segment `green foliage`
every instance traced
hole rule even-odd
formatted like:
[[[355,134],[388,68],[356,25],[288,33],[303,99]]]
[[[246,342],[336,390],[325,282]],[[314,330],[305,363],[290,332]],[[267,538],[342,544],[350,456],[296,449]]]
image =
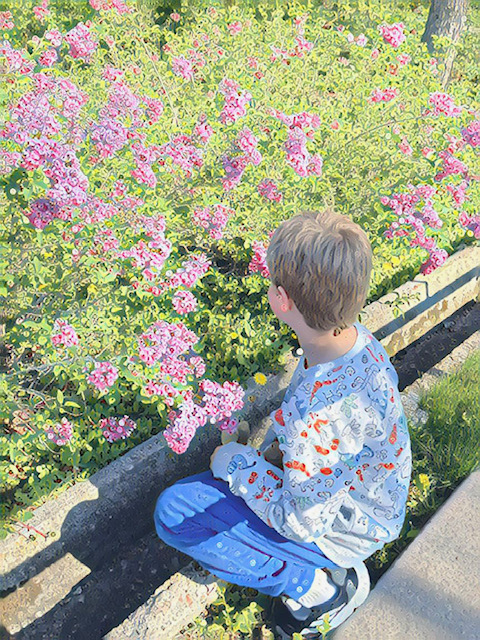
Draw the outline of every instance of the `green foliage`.
[[[3,10],[11,9],[17,27],[4,36],[35,59],[48,47],[42,37],[47,28],[70,29],[76,22],[90,19],[101,45],[89,65],[64,53],[50,73],[71,79],[90,96],[82,116],[85,123],[95,121],[108,96],[108,83],[101,77],[107,64],[122,69],[132,91],[163,99],[166,109],[159,122],[147,129],[145,145],[160,144],[181,133],[190,133],[201,112],[216,130],[205,152],[205,163],[189,180],[172,166],[158,167],[158,184],[153,191],[131,178],[132,154],[129,148],[92,166],[93,143],[87,138],[79,158],[95,195],[109,194],[119,178],[129,186],[129,195],[144,199],[141,215],[162,214],[166,220],[166,236],[174,246],[167,268],[177,270],[192,251],[205,252],[213,265],[194,289],[199,309],[180,319],[167,297],[157,297],[132,283],[142,280],[141,271],[131,262],[101,261],[92,249],[98,228],[89,224],[77,233],[57,218],[42,231],[32,228],[25,215],[29,202],[43,195],[50,182],[41,170],[18,169],[0,177],[0,296],[7,343],[12,346],[13,361],[0,380],[0,418],[3,422],[1,476],[7,489],[4,517],[21,519],[26,511],[71,482],[80,481],[166,426],[168,409],[161,398],[144,394],[148,370],[138,376],[127,360],[137,349],[137,336],[156,320],[183,321],[201,338],[195,347],[207,365],[206,377],[217,381],[236,380],[243,385],[255,372],[277,373],[292,347],[298,346],[288,326],[280,323],[268,307],[266,279],[248,271],[254,240],[267,242],[268,233],[283,220],[305,209],[318,208],[330,203],[364,227],[374,248],[374,269],[367,304],[416,275],[426,252],[412,249],[403,238],[385,239],[384,232],[394,217],[378,200],[410,183],[431,183],[441,161],[423,157],[422,146],[443,150],[446,135],[456,135],[469,118],[420,118],[430,92],[440,90],[438,75],[432,72],[426,47],[418,41],[426,16],[426,4],[407,14],[408,6],[373,2],[324,3],[248,4],[228,7],[218,2],[216,18],[206,14],[207,3],[162,5],[182,12],[182,21],[174,23],[154,4],[139,3],[143,11],[120,16],[112,12],[96,14],[87,2],[51,1],[51,14],[43,25],[34,19],[29,3],[2,3]],[[308,142],[310,152],[320,151],[324,161],[322,177],[300,178],[285,162],[286,127],[269,113],[272,107],[290,114],[306,111],[320,115],[321,125]],[[237,189],[223,193],[221,157],[244,125],[256,134],[264,161],[257,167],[249,166]],[[461,228],[449,195],[439,189],[435,205],[442,214],[443,227],[431,232],[440,247],[452,253],[460,243],[473,243],[472,233]],[[224,77],[234,79],[254,97],[245,117],[226,127],[218,119],[224,100],[217,87]],[[222,239],[214,242],[190,221],[193,208],[221,202],[235,210]],[[305,38],[318,44],[308,56],[290,58],[289,65],[271,61],[271,46],[294,49],[293,17],[309,11]],[[208,61],[192,83],[172,73],[171,57],[188,54],[201,33],[209,36],[198,47]],[[400,52],[409,54],[413,62],[400,68],[396,61],[397,51],[383,44],[376,27],[382,22],[404,21],[410,33]],[[84,366],[95,360],[112,361],[119,370],[119,379],[108,392],[100,394],[85,381]],[[457,104],[475,107],[475,58],[463,49],[462,77],[450,90]],[[97,425],[102,417],[128,414],[140,427],[125,441],[107,444]],[[0,94],[3,126],[11,106],[32,87],[29,77],[8,73]],[[52,327],[58,317],[75,325],[82,343],[60,354],[51,344]],[[119,235],[125,248],[139,239],[133,229],[137,215],[134,210],[102,224]],[[48,442],[44,429],[64,417],[75,423],[75,437],[63,448]],[[280,204],[263,199],[255,188],[263,178],[274,179],[284,196]],[[369,104],[367,98],[374,87],[397,86],[401,95],[387,104]],[[369,39],[367,48],[348,44],[335,28],[340,25]],[[464,210],[470,215],[478,211],[479,185],[473,183]],[[232,37],[225,26],[236,20],[251,20],[253,26]],[[411,157],[399,153],[397,125],[415,150]],[[466,148],[461,159],[474,167],[474,150]],[[248,65],[246,53],[256,58],[261,77]],[[379,59],[371,60],[372,46],[380,47]],[[71,260],[74,248],[82,255],[78,262]],[[166,42],[173,53],[162,50]],[[330,127],[336,119],[340,129]]]

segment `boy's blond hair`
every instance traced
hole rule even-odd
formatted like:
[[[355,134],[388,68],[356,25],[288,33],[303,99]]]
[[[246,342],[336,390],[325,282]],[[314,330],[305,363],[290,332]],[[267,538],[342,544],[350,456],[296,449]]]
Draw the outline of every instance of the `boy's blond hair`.
[[[266,257],[272,283],[277,287],[282,286],[294,302],[309,327],[321,331],[328,331],[334,328],[344,329],[356,322],[368,296],[372,264],[372,248],[366,232],[348,217],[328,209],[322,212],[303,212],[283,222],[275,231],[271,238]]]

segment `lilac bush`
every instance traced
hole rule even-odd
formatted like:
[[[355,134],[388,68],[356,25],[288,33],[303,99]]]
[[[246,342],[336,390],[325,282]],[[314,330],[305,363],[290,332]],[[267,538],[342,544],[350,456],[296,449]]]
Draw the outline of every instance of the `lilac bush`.
[[[1,376],[0,416],[8,426],[15,410],[27,411],[32,429],[11,438],[2,471],[12,487],[34,476],[36,461],[85,477],[102,463],[159,430],[174,453],[185,453],[197,431],[210,425],[232,432],[244,403],[244,389],[235,379],[241,365],[244,378],[274,364],[290,348],[285,337],[268,334],[271,315],[265,307],[266,247],[277,223],[298,211],[332,204],[367,229],[374,249],[373,293],[387,290],[401,265],[426,274],[442,265],[458,243],[480,238],[478,174],[479,109],[462,83],[445,93],[439,83],[439,69],[412,27],[377,8],[372,15],[376,25],[344,24],[339,15],[326,18],[321,7],[308,13],[273,11],[260,25],[251,9],[205,7],[187,27],[181,14],[172,14],[161,51],[159,27],[130,3],[119,0],[89,0],[94,16],[64,30],[57,24],[53,5],[45,1],[32,9],[44,33],[22,42],[21,14],[1,13],[0,63],[6,82],[2,100],[7,115],[0,124],[0,171],[6,215],[0,223],[2,243],[0,294],[13,310],[6,337],[14,353],[11,369]],[[232,299],[240,287],[264,310],[255,318]],[[241,282],[220,274],[214,263],[222,252],[231,258],[231,272],[244,270]],[[68,438],[57,431],[64,418],[73,426]],[[258,358],[261,348],[270,353],[258,365]],[[22,460],[22,472],[11,460]]]

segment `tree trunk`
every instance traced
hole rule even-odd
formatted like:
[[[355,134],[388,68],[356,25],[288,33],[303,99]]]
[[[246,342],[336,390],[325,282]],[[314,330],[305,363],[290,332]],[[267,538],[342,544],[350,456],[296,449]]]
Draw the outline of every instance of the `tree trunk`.
[[[468,4],[468,0],[431,0],[429,13],[424,33],[421,40],[427,43],[428,50],[432,54],[434,49],[432,39],[432,35],[443,36],[447,36],[455,42],[457,41],[466,24],[466,17]]]
[[[425,30],[421,38],[422,42],[426,42],[428,50],[431,54],[435,52],[432,36],[445,36],[450,38],[454,43],[457,42],[466,25],[466,19],[468,4],[468,0],[431,0],[430,8]],[[442,55],[445,67],[442,77],[442,86],[445,88],[449,82],[457,49],[450,47],[447,52]]]

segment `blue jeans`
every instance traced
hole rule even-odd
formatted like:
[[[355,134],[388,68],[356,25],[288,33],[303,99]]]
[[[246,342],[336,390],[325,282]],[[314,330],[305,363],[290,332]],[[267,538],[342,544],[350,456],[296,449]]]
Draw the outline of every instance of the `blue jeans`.
[[[154,517],[156,532],[165,543],[192,557],[205,569],[222,580],[241,586],[253,588],[267,595],[276,597],[284,594],[294,599],[300,598],[311,587],[316,568],[338,568],[336,564],[328,559],[314,543],[299,543],[285,538],[261,520],[248,506],[243,499],[231,493],[228,483],[213,477],[209,470],[181,480],[164,490],[157,499]]]

